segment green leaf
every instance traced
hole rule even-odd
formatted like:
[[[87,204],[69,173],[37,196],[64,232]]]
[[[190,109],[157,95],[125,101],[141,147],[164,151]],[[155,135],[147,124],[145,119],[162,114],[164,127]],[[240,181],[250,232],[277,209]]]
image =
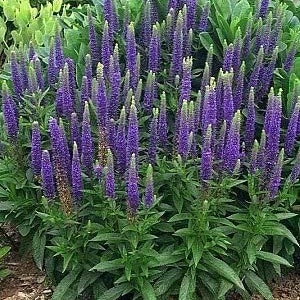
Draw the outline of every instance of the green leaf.
[[[144,300],[156,300],[157,298],[155,294],[155,291],[151,284],[147,281],[145,281],[141,289],[142,289],[141,292]]]
[[[0,280],[3,279],[12,273],[9,269],[0,269]]]
[[[232,289],[233,285],[232,283],[226,280],[222,280],[219,287],[218,294],[218,299],[220,299],[225,296],[230,289]]]
[[[86,271],[85,270],[82,274],[77,287],[78,294],[80,294],[90,285],[98,279],[99,275],[99,273],[90,272]]]
[[[251,7],[248,0],[240,0],[233,8],[232,15],[232,19],[236,18],[240,18],[244,15],[248,15],[251,10]]]
[[[268,252],[263,251],[259,251],[258,253],[257,251],[256,257],[263,260],[268,261],[272,263],[284,265],[290,267],[292,267],[292,265],[285,259],[278,255]]]
[[[196,286],[195,281],[195,277],[192,276],[190,272],[190,270],[189,269],[183,278],[183,279],[181,283],[178,300],[193,300],[194,298],[194,294]]]
[[[179,213],[181,214],[177,214],[172,217],[167,221],[170,222],[175,222],[184,220],[188,220],[191,219],[192,215],[189,213]]]
[[[4,247],[0,247],[0,259],[1,259],[9,252],[11,248],[8,246],[2,246]]]
[[[112,288],[108,290],[97,299],[98,300],[115,300],[119,299],[120,296],[126,291],[127,291],[129,287],[130,289],[130,285],[127,283],[123,283],[125,284],[119,284],[121,285]]]
[[[243,290],[244,290],[244,287],[236,272],[231,268],[228,264],[221,260],[208,253],[203,260],[203,264],[209,267],[210,269],[226,279],[234,284],[239,288]]]
[[[221,55],[220,54],[218,50],[217,52],[217,48],[213,40],[209,34],[210,33],[205,32],[201,32],[199,35],[200,41],[204,48],[208,51],[210,50],[210,46],[213,45],[213,51],[214,55],[215,55],[220,59],[221,59]]]
[[[57,12],[56,13],[60,11],[63,1],[64,0],[54,0],[53,3],[53,12]]]
[[[37,266],[41,271],[43,267],[45,249],[46,243],[46,236],[45,234],[38,231],[36,231],[33,237],[32,245],[33,255],[34,260]]]
[[[273,298],[272,293],[270,289],[262,279],[253,272],[252,271],[248,271],[246,274],[246,278],[245,279],[246,283],[249,287],[254,289],[260,293],[266,300],[272,300]]]
[[[97,242],[103,241],[112,242],[119,242],[124,240],[124,238],[122,238],[122,235],[117,233],[100,233],[102,234],[98,234],[97,236],[90,240],[90,241]]]
[[[110,261],[105,261],[101,262],[92,268],[91,267],[90,271],[95,270],[103,272],[107,272],[119,269],[124,267],[123,263],[121,258]]]
[[[64,277],[56,287],[51,299],[52,300],[57,300],[66,299],[65,296],[68,292],[68,291],[71,286],[76,280],[79,274],[80,274],[80,270],[78,267],[78,269],[71,271],[68,275]]]
[[[299,246],[299,245],[297,240],[291,232],[291,231],[286,228],[283,224],[278,223],[274,223],[273,226],[264,226],[263,228],[263,232],[268,235],[275,236],[275,235],[284,236],[290,240],[290,241]]]
[[[9,211],[13,209],[14,207],[14,202],[12,201],[0,201],[0,211]]]
[[[279,220],[283,220],[292,218],[296,216],[298,216],[298,214],[292,213],[277,213],[276,216],[278,219]]]
[[[180,270],[180,269],[175,268],[177,269],[172,269],[163,274],[154,285],[154,287],[157,296],[160,296],[168,292],[168,291],[175,282],[181,278],[182,274]]]

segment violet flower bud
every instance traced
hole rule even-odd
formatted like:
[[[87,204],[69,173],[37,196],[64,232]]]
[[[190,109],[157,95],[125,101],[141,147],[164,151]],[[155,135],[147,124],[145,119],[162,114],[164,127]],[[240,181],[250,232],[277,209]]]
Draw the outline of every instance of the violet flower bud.
[[[12,50],[10,60],[11,60],[10,65],[12,80],[14,90],[15,94],[19,97],[23,92],[21,77],[20,68],[18,63],[17,60],[16,52]]]
[[[215,151],[214,156],[216,160],[222,162],[224,159],[225,138],[226,137],[227,129],[227,124],[226,120],[224,120],[220,130],[217,143],[215,146]]]
[[[134,75],[136,71],[136,58],[137,54],[136,45],[135,34],[134,25],[132,21],[128,26],[127,30],[126,39],[126,70],[128,70],[129,71],[131,76],[130,81],[130,86],[134,88],[135,86],[135,77]]]
[[[179,11],[174,32],[173,39],[173,46],[171,66],[170,71],[170,75],[172,79],[177,75],[181,75],[183,56],[183,43],[184,39],[183,30],[183,15],[181,11]]]
[[[232,91],[232,73],[228,73],[226,72],[223,76],[223,99],[222,103],[223,107],[223,116],[229,125],[230,124],[234,114],[234,107]]]
[[[139,110],[141,105],[140,104],[141,99],[142,95],[143,87],[143,82],[141,78],[139,81],[134,95],[136,103],[137,109]]]
[[[200,128],[201,122],[200,124],[201,119],[202,103],[202,96],[201,91],[198,91],[196,101],[195,107],[194,124],[195,134]]]
[[[94,170],[94,176],[95,174],[96,179],[101,180],[102,174],[103,169],[101,165],[100,165],[98,160],[96,160],[93,170]]]
[[[171,8],[172,9],[176,11],[178,7],[178,0],[169,0],[168,3],[168,10],[169,12]]]
[[[270,197],[272,200],[278,193],[278,191],[280,186],[281,178],[281,174],[283,165],[284,157],[284,149],[280,149],[282,150],[280,151],[276,165],[275,165],[271,175],[268,188]]]
[[[261,133],[261,137],[259,145],[259,148],[257,156],[257,168],[261,170],[264,170],[266,161],[266,133],[264,129],[263,129]]]
[[[231,124],[226,141],[226,142],[224,150],[224,166],[225,170],[229,173],[233,172],[237,162],[240,157],[240,134],[241,114],[239,110],[235,113],[235,114],[232,120]]]
[[[153,117],[150,126],[150,133],[148,149],[148,156],[149,164],[150,162],[153,166],[156,162],[157,147],[158,141],[158,109],[153,108]]]
[[[99,63],[97,67],[98,77],[98,84],[96,98],[96,102],[97,118],[99,127],[103,130],[106,128],[107,124],[108,115],[107,110],[107,95],[104,77],[103,72],[103,67],[104,66]]]
[[[150,0],[146,0],[144,7],[143,15],[142,30],[142,44],[147,47],[149,45],[151,37],[151,30],[153,19],[152,21],[151,10],[151,2]]]
[[[204,97],[202,112],[202,132],[206,132],[208,124],[212,124],[213,129],[216,124],[217,120],[216,98],[216,92],[214,88],[215,87],[211,87],[207,86],[206,89]]]
[[[125,107],[123,107],[120,113],[119,123],[118,125],[116,137],[116,150],[117,170],[123,175],[126,169],[126,127],[125,129],[126,123],[126,116]]]
[[[199,29],[200,33],[202,32],[206,32],[208,28],[209,19],[210,9],[210,1],[207,1],[201,13],[201,16],[199,24]]]
[[[72,94],[70,88],[71,88],[70,84],[69,73],[69,68],[67,62],[64,67],[61,80],[62,80],[62,82],[60,88],[62,88],[62,92],[63,96],[62,103],[63,115],[68,116],[66,117],[70,118],[71,114],[74,110],[74,98],[72,98]]]
[[[74,202],[77,204],[82,200],[83,194],[82,189],[83,191],[83,182],[81,174],[81,168],[79,154],[76,142],[74,142],[73,147],[72,167],[72,193]]]
[[[108,149],[107,152],[107,162],[105,176],[105,192],[106,196],[112,199],[115,198],[115,183],[114,168],[114,164],[113,155],[110,149]]]
[[[233,44],[229,44],[227,47],[223,47],[225,48],[224,54],[223,65],[223,70],[224,72],[228,71],[228,73],[233,66],[233,60],[234,48]]]
[[[249,169],[249,173],[251,174],[255,174],[259,168],[258,165],[258,160],[259,144],[257,140],[255,140],[253,145],[251,155]]]
[[[179,101],[178,106],[181,107],[183,100],[185,100],[189,101],[190,97],[192,80],[191,76],[192,66],[192,57],[188,57],[183,59],[183,68],[181,85]]]
[[[160,34],[157,25],[153,25],[152,33],[149,47],[149,51],[148,68],[149,72],[151,70],[155,73],[159,71],[160,59],[160,44],[161,46],[160,38]]]
[[[139,198],[138,181],[137,162],[135,153],[132,153],[129,166],[127,178],[127,202],[130,213],[130,215],[135,215],[137,211],[140,202]]]
[[[88,14],[88,18],[89,36],[89,42],[92,60],[94,66],[100,61],[100,57],[99,48],[97,40],[97,34],[95,29],[94,22],[91,12],[89,10]]]
[[[63,52],[62,41],[60,33],[57,28],[56,36],[55,34],[54,41],[54,49],[55,61],[55,65],[58,71],[64,67],[65,61]]]
[[[21,80],[22,88],[24,92],[28,87],[28,77],[27,66],[26,68],[27,60],[26,62],[24,54],[22,50],[20,50],[19,53],[19,68]]]
[[[268,8],[269,4],[269,0],[261,0],[260,3],[259,13],[258,16],[262,18],[264,18],[266,15]]]
[[[31,40],[29,43],[29,50],[28,57],[29,61],[33,60],[36,55],[33,43]]]
[[[44,88],[44,81],[43,74],[42,70],[41,63],[37,56],[34,56],[33,59],[33,64],[36,75],[38,86],[40,90],[43,90]]]
[[[107,19],[104,24],[103,31],[101,47],[101,61],[104,67],[104,72],[105,76],[108,76],[109,70],[110,60],[110,56],[112,53],[112,44],[111,37],[109,33],[109,25]]]
[[[67,66],[68,64],[68,74],[69,90],[72,101],[73,102],[75,102],[76,92],[76,86],[75,69],[75,65],[73,59],[69,58],[67,58],[65,59]]]
[[[85,106],[83,116],[82,129],[81,148],[82,146],[81,156],[81,160],[83,167],[87,170],[92,170],[93,164],[93,159],[94,153],[92,136],[91,132],[90,119],[90,115],[88,102],[85,102]]]
[[[243,61],[240,68],[235,81],[235,87],[233,95],[234,102],[234,106],[235,110],[241,109],[240,108],[243,101],[244,87],[245,69],[245,62]]]
[[[292,68],[296,53],[297,53],[297,45],[293,43],[287,53],[286,56],[285,60],[283,64],[283,67],[286,72],[289,72],[291,69]]]
[[[39,123],[35,121],[32,123],[32,127],[31,146],[31,166],[33,173],[35,176],[39,176],[41,173],[41,161],[42,157],[41,140],[41,135],[39,125]]]
[[[42,183],[43,195],[48,199],[53,199],[55,196],[55,187],[53,173],[53,169],[49,153],[46,149],[42,152],[41,165],[41,175]]]
[[[295,183],[297,180],[300,174],[300,149],[299,147],[298,152],[296,158],[295,163],[293,167],[289,178],[290,178],[291,183]]]
[[[248,56],[250,52],[251,44],[252,30],[253,18],[251,14],[250,13],[246,27],[246,31],[244,35],[242,51],[244,57]]]
[[[108,123],[108,145],[112,152],[115,153],[116,145],[116,131],[115,120],[111,118]]]
[[[290,156],[292,153],[294,149],[295,144],[297,135],[298,122],[299,118],[300,102],[300,97],[294,108],[293,112],[289,121],[289,123],[286,135],[285,142],[285,146],[286,154]]]
[[[85,69],[84,76],[86,76],[87,86],[87,99],[90,98],[91,98],[92,84],[92,79],[93,81],[92,74],[93,76],[92,69],[92,64],[91,55],[89,54],[87,54],[85,58]]]
[[[206,86],[208,86],[210,81],[211,75],[210,77],[211,73],[211,68],[209,66],[208,62],[206,62],[205,65],[202,78],[201,83],[201,93],[204,94],[205,94]]]
[[[109,26],[109,33],[111,40],[112,40],[114,33],[116,33],[118,30],[118,17],[116,11],[115,3],[114,0],[105,0],[103,5],[104,9],[104,17],[106,21],[107,19]]]
[[[135,158],[138,160],[139,140],[138,120],[137,115],[137,110],[136,108],[134,99],[132,99],[132,103],[131,103],[128,122],[127,143],[126,151],[127,161],[127,166],[129,165],[132,154],[135,154]]]
[[[174,30],[173,30],[175,23],[175,12],[173,8],[171,8],[170,10],[169,8],[169,13],[167,14],[166,21],[166,39],[167,43],[171,44],[172,43]]]
[[[206,185],[206,181],[211,179],[212,177],[213,172],[212,161],[212,148],[211,150],[212,142],[212,127],[210,123],[207,127],[207,128],[202,148],[201,160],[200,173],[200,177],[202,182],[202,186],[205,187]]]
[[[11,140],[15,141],[17,138],[19,129],[18,118],[17,113],[16,115],[17,110],[16,106],[9,92],[6,82],[4,82],[2,86],[2,109],[4,121],[4,124],[6,129],[7,135]]]
[[[258,87],[259,77],[260,72],[262,68],[262,65],[264,57],[264,51],[263,47],[260,47],[260,49],[258,53],[256,61],[251,74],[250,76],[249,83],[248,87],[254,87],[255,90]]]
[[[150,70],[148,74],[147,79],[146,85],[144,93],[144,99],[143,104],[144,102],[144,108],[146,112],[146,113],[150,113],[153,107],[154,97],[155,81],[155,73],[154,73]]]
[[[50,47],[49,57],[48,62],[48,83],[52,85],[56,83],[57,78],[59,71],[59,70],[56,66],[55,59],[54,46],[53,43]]]
[[[29,67],[28,78],[28,91],[31,95],[32,94],[36,93],[39,89],[37,79],[36,73],[33,67],[33,66],[32,62]]]
[[[153,174],[153,168],[151,164],[149,164],[147,168],[146,175],[146,182],[145,195],[144,202],[145,200],[145,205],[146,207],[150,207],[153,204],[154,200],[154,191]]]
[[[86,76],[83,76],[82,79],[80,95],[80,112],[83,113],[84,107],[85,102],[88,102],[89,100],[89,94],[91,94],[91,91],[89,91],[89,85],[88,80]]]
[[[233,46],[233,52],[232,65],[234,73],[235,74],[237,73],[240,67],[241,55],[242,47],[243,43],[241,35],[242,35],[240,27],[238,27],[238,29],[236,32],[234,41]]]
[[[81,152],[81,139],[80,128],[78,118],[76,113],[74,111],[71,115],[71,126],[70,130],[71,136],[71,144],[75,144],[73,143],[76,142],[77,148],[80,156]]]
[[[196,0],[188,0],[187,3],[187,26],[188,30],[190,29],[194,29],[195,23],[196,10],[197,2]]]
[[[166,147],[167,143],[167,135],[168,131],[167,120],[167,112],[166,95],[164,91],[163,91],[161,95],[160,107],[159,111],[158,126],[158,136],[160,145],[164,148]]]
[[[255,135],[255,119],[256,117],[254,99],[254,89],[255,88],[251,87],[248,101],[247,110],[246,128],[245,135],[245,142],[248,149],[249,149],[252,147]]]
[[[188,104],[186,100],[183,100],[183,102],[180,114],[179,128],[178,147],[178,152],[184,160],[187,159],[188,153],[188,147],[189,129],[188,110]]]

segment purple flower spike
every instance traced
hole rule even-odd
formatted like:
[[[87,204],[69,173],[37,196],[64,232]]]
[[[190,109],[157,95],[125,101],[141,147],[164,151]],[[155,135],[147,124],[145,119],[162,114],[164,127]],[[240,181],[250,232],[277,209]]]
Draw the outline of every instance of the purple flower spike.
[[[194,123],[195,132],[198,132],[199,128],[200,130],[201,124],[200,122],[201,120],[202,101],[202,96],[201,91],[198,91],[195,106]]]
[[[68,66],[68,72],[69,90],[72,101],[73,102],[75,101],[76,91],[76,86],[75,69],[75,65],[73,59],[69,58],[66,58],[66,63]]]
[[[195,23],[196,10],[197,2],[196,0],[188,0],[187,3],[187,26],[188,30],[190,29],[194,29]]]
[[[266,136],[267,138],[266,142],[267,166],[267,172],[270,172],[273,168],[276,162],[277,157],[279,149],[280,135],[281,120],[282,112],[282,106],[281,95],[279,94],[278,96],[274,96],[270,97],[271,99],[268,104],[267,109],[264,128],[266,132]]]
[[[149,49],[148,69],[155,73],[159,71],[160,59],[160,34],[157,25],[153,25],[152,33]]]
[[[89,100],[89,94],[92,93],[88,90],[89,88],[88,84],[89,86],[88,80],[86,76],[83,76],[82,79],[80,95],[80,112],[83,113],[84,107],[85,102],[88,102]]]
[[[81,173],[81,168],[79,155],[77,146],[76,142],[74,142],[73,147],[72,167],[72,193],[74,202],[77,204],[82,200],[83,194],[82,192],[83,188],[83,183]]]
[[[112,43],[111,38],[109,32],[109,25],[107,21],[105,21],[103,29],[102,41],[101,45],[101,61],[104,66],[104,72],[105,76],[108,76],[109,70],[110,60],[110,56],[112,53]]]
[[[52,85],[56,83],[58,72],[59,74],[59,69],[57,69],[55,61],[54,45],[52,44],[50,48],[48,63],[48,83]]]
[[[63,52],[62,41],[60,33],[58,29],[57,30],[54,40],[54,47],[55,63],[57,70],[57,71],[63,68],[65,63],[64,55]]]
[[[87,94],[89,98],[91,98],[92,84],[92,64],[91,55],[89,54],[87,54],[85,58],[85,71],[84,75],[86,76],[87,84]]]
[[[76,143],[79,154],[81,154],[81,139],[80,128],[78,118],[76,113],[72,113],[71,116],[71,126],[70,130],[71,134],[71,142],[73,145],[75,141]]]
[[[226,49],[224,53],[223,67],[223,71],[226,72],[226,71],[229,72],[233,65],[233,60],[234,48],[233,44],[229,44],[225,49]]]
[[[246,146],[249,150],[252,147],[255,135],[255,118],[256,114],[255,113],[254,94],[254,88],[252,87],[251,86],[250,93],[247,108],[247,116],[246,125],[245,140]]]
[[[42,155],[41,142],[41,137],[40,130],[38,122],[34,121],[32,125],[32,129],[31,146],[31,166],[33,173],[35,176],[39,176],[41,173],[41,159]]]
[[[264,18],[266,15],[268,8],[269,4],[269,0],[261,0],[260,2],[259,15],[258,13],[259,17]]]
[[[222,162],[224,158],[224,157],[225,139],[227,131],[227,124],[226,120],[224,120],[220,130],[217,143],[215,147],[215,151],[214,156],[216,160]]]
[[[22,49],[19,53],[19,68],[21,80],[22,88],[24,92],[28,87],[28,74],[26,64],[27,64],[27,60],[26,60],[23,52]]]
[[[63,97],[62,102],[62,109],[63,115],[68,117],[69,119],[71,115],[71,114],[74,110],[74,98],[72,98],[72,94],[70,88],[71,88],[70,84],[69,73],[69,68],[67,63],[66,63],[63,70],[61,81],[61,85],[60,87],[62,90]]]
[[[131,216],[134,216],[136,214],[139,204],[140,200],[139,199],[138,180],[137,163],[136,157],[134,153],[133,152],[130,159],[130,163],[127,178],[127,200],[128,206],[130,213]]]
[[[192,58],[190,57],[183,59],[183,68],[181,85],[179,101],[178,106],[181,107],[183,100],[187,100],[188,102],[190,99],[191,87],[191,83],[192,77],[191,79],[192,63]]]
[[[242,47],[243,43],[242,39],[242,35],[240,27],[238,27],[238,29],[236,33],[234,43],[233,42],[234,47],[233,52],[232,65],[234,73],[234,74],[237,73],[240,67],[241,57]]]
[[[235,110],[241,109],[240,108],[243,101],[244,87],[245,69],[245,62],[243,61],[240,68],[235,81],[235,87],[233,95],[234,100],[234,104]]]
[[[28,57],[29,61],[33,60],[36,55],[33,43],[31,40],[29,43],[29,50]]]
[[[125,129],[126,123],[126,116],[125,107],[123,107],[120,114],[119,122],[117,130],[116,141],[116,150],[117,170],[123,175],[126,169],[126,127]]]
[[[127,166],[129,165],[132,154],[135,154],[135,158],[138,160],[139,140],[138,120],[137,115],[137,110],[136,108],[134,99],[133,98],[130,108],[128,124],[127,141],[126,153],[127,157]]]
[[[22,83],[21,79],[20,68],[18,63],[17,60],[16,52],[12,50],[10,60],[11,60],[10,65],[12,80],[14,91],[17,96],[19,96],[21,95],[23,91],[21,81]]]
[[[96,66],[96,64],[100,61],[100,57],[99,48],[97,40],[97,34],[95,29],[94,22],[91,12],[89,10],[88,15],[89,33],[90,48],[93,65]]]
[[[121,74],[119,62],[119,57],[118,44],[116,44],[113,55],[110,58],[109,80],[110,84],[110,88],[109,107],[109,117],[113,118],[117,116],[118,112],[118,108],[120,100],[121,86]]]
[[[92,136],[91,132],[90,119],[90,115],[88,103],[86,101],[83,115],[82,130],[82,135],[81,144],[82,142],[81,160],[83,167],[87,170],[92,170],[93,164],[93,156],[94,154]]]
[[[300,98],[299,100],[295,106],[291,117],[289,123],[286,135],[285,144],[285,148],[286,154],[290,156],[292,153],[294,149],[295,144],[297,135],[297,130],[299,117],[300,103]]]
[[[210,123],[207,128],[202,149],[201,160],[200,173],[200,177],[202,182],[202,186],[204,187],[206,186],[206,182],[204,181],[210,180],[212,177],[213,172],[212,163],[212,151],[211,147],[212,141],[212,127]]]
[[[208,27],[209,20],[210,6],[210,1],[207,1],[202,11],[200,20],[199,25],[199,30],[200,32],[204,32],[207,31]]]
[[[107,154],[107,162],[105,176],[105,192],[106,196],[112,199],[115,198],[115,183],[114,168],[114,164],[113,155],[110,149],[108,149]]]
[[[53,199],[55,196],[55,189],[53,173],[53,169],[49,153],[46,149],[42,152],[41,167],[41,175],[42,183],[43,195],[48,199]]]
[[[291,183],[296,183],[296,181],[297,181],[300,174],[300,149],[299,147],[298,152],[296,158],[295,163],[293,167],[290,175],[290,179]]]
[[[283,165],[284,157],[284,149],[281,149],[280,153],[279,154],[277,162],[272,172],[270,179],[268,188],[270,197],[272,200],[278,193],[278,191],[280,186],[281,178],[281,174]]]
[[[172,43],[174,30],[173,30],[175,23],[175,12],[173,8],[171,8],[168,13],[166,19],[166,39],[167,43],[171,44]]]
[[[297,46],[296,44],[292,44],[290,48],[287,53],[285,60],[283,64],[283,67],[286,72],[289,72],[291,69],[292,68],[296,53],[297,53]]]
[[[258,160],[259,144],[257,140],[255,140],[252,149],[250,162],[249,169],[249,173],[251,174],[255,174],[258,169]]]
[[[223,107],[223,118],[228,122],[226,123],[231,124],[232,119],[234,114],[234,107],[232,91],[232,79],[233,75],[232,73],[228,73],[226,72],[223,76],[223,99],[222,103]]]
[[[211,124],[213,128],[216,124],[217,120],[216,98],[216,93],[214,88],[212,87],[207,86],[206,89],[203,103],[202,114],[202,132],[206,132],[208,125]]]
[[[103,167],[100,164],[98,160],[96,160],[94,167],[94,174],[96,178],[96,179],[101,180],[102,175],[103,171]]]
[[[252,87],[254,87],[254,89],[257,89],[259,80],[259,75],[263,65],[262,65],[264,57],[264,51],[263,47],[260,47],[255,64],[253,68],[253,70],[250,76],[249,83],[249,88]]]
[[[166,95],[164,91],[161,95],[161,99],[159,112],[158,127],[158,135],[160,146],[163,146],[161,147],[165,148],[167,144],[167,134],[168,130],[167,121],[167,114],[166,99]]]
[[[153,108],[153,117],[150,126],[150,133],[148,150],[148,154],[149,164],[150,162],[153,166],[156,162],[157,149],[158,139],[158,109]]]
[[[225,147],[224,150],[224,167],[226,172],[231,173],[234,171],[236,165],[238,160],[240,157],[240,133],[241,115],[240,111],[237,111],[234,116],[232,120],[231,124],[226,141]]]
[[[37,79],[36,73],[33,67],[32,61],[29,67],[28,78],[28,92],[31,94],[36,93],[39,89]]]
[[[154,200],[154,191],[153,174],[153,168],[151,164],[149,164],[146,173],[146,180],[145,197],[145,205],[146,207],[150,207],[153,204]]]
[[[187,159],[188,153],[189,128],[188,108],[188,102],[184,99],[183,102],[180,114],[179,129],[178,148],[178,152],[184,160]]]
[[[43,74],[42,70],[41,63],[37,56],[34,56],[33,60],[33,64],[35,71],[38,84],[39,89],[42,90],[44,89],[44,81]]]
[[[4,82],[2,86],[2,109],[4,121],[4,123],[8,137],[12,140],[16,140],[18,135],[19,127],[18,122],[18,118],[17,113],[16,115],[17,110],[16,106],[9,92],[6,82]]]
[[[103,67],[104,66],[99,63],[97,67],[98,79],[98,85],[97,89],[96,100],[97,118],[99,127],[103,130],[106,128],[107,124],[108,115],[107,110],[107,95],[104,77],[103,72]]]
[[[112,152],[115,153],[116,145],[115,146],[116,142],[115,140],[116,138],[116,129],[115,120],[111,118],[108,123],[108,145]]]
[[[143,16],[142,33],[142,44],[147,47],[149,45],[151,37],[151,29],[153,21],[152,18],[151,12],[152,8],[151,7],[152,5],[150,0],[147,0],[144,6]]]
[[[169,12],[171,8],[172,9],[177,10],[178,6],[178,0],[169,0],[168,3],[168,8]]]
[[[105,8],[104,11],[104,16],[105,20],[107,20],[109,24],[109,33],[111,40],[112,40],[114,33],[116,33],[118,30],[118,17],[116,13],[116,10],[114,0],[105,0],[103,6]]]
[[[151,70],[148,74],[147,79],[144,95],[144,108],[146,112],[146,113],[150,113],[152,111],[154,99],[155,81],[155,72],[154,74]]]
[[[261,135],[260,143],[259,144],[259,148],[257,156],[257,168],[261,170],[264,170],[265,166],[266,158],[266,135],[265,130],[262,130]]]
[[[210,81],[211,75],[210,77],[211,73],[211,69],[208,62],[206,62],[205,65],[202,78],[201,83],[201,90],[202,94],[204,94],[206,89],[206,86],[208,86]]]
[[[170,75],[172,79],[174,79],[176,75],[181,75],[183,56],[183,43],[184,39],[183,30],[183,15],[181,11],[179,11],[173,36],[172,59],[170,71]]]
[[[132,21],[128,26],[127,30],[126,39],[126,68],[130,73],[131,77],[130,82],[130,86],[134,88],[135,84],[134,75],[136,71],[136,55],[137,57],[136,45],[135,34],[134,25]]]

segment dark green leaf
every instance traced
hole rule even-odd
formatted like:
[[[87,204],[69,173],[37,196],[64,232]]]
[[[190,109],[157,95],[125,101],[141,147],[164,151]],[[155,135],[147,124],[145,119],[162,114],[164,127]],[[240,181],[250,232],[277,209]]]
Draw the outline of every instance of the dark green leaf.
[[[196,286],[195,281],[195,277],[191,276],[190,271],[188,270],[183,279],[180,287],[179,296],[178,300],[193,300],[194,298],[194,294]]]
[[[246,274],[246,284],[253,289],[257,291],[267,300],[272,300],[273,298],[272,293],[270,290],[270,289],[262,279],[253,272],[252,271],[248,271]]]
[[[101,262],[92,268],[91,267],[90,271],[95,270],[103,272],[106,272],[116,270],[124,267],[123,262],[122,264],[122,259],[114,259],[116,260],[109,261],[105,261]]]
[[[285,259],[278,255],[268,252],[263,251],[259,251],[258,253],[257,251],[256,257],[263,260],[268,261],[272,263],[284,265],[290,267],[292,267],[292,265]]]

